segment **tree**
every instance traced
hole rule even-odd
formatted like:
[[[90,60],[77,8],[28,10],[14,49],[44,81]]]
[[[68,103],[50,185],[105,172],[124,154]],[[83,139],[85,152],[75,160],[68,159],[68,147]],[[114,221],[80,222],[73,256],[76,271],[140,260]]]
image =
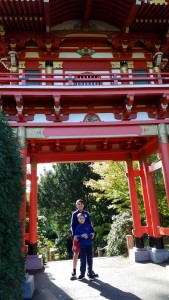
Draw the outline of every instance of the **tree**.
[[[55,226],[57,232],[65,232],[69,229],[72,211],[76,210],[75,203],[77,199],[83,199],[87,208],[90,201],[91,203],[93,196],[89,194],[91,191],[90,187],[86,187],[83,183],[91,178],[91,177],[96,178],[91,169],[90,164],[86,163],[65,163],[63,164],[57,164],[53,165],[53,170],[46,172],[44,176],[42,176],[38,187],[38,192],[39,206],[40,214],[46,216],[50,225]]]
[[[107,199],[109,202],[109,207],[112,207],[114,209],[114,213],[116,214],[122,211],[125,211],[130,209],[130,202],[128,186],[127,178],[125,175],[126,171],[125,167],[125,163],[121,162],[99,162],[91,165],[91,167],[94,173],[98,174],[98,175],[100,179],[96,181],[96,180],[91,179],[85,184],[93,190],[93,195],[97,200],[98,204],[102,199]]]
[[[22,161],[19,149],[20,147],[15,136],[4,115],[0,112],[0,183],[0,212],[1,210],[0,219],[0,290],[0,299],[17,300],[22,299],[22,287],[24,275],[24,258],[21,249],[21,221],[19,216],[21,204],[23,200],[23,189],[22,184],[23,180]]]

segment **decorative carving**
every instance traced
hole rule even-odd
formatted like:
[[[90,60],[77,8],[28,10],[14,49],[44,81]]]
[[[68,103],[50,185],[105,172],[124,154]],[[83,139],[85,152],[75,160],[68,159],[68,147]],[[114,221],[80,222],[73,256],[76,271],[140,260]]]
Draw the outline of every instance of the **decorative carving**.
[[[128,66],[128,69],[130,69],[134,68],[134,64],[133,61],[129,61],[127,62]]]
[[[63,62],[59,61],[61,62],[57,61],[59,62],[53,62],[53,70],[54,69],[62,69],[63,67]],[[48,67],[50,67],[51,69],[52,66],[46,66],[46,62],[44,61],[39,61],[39,68],[46,69]]]
[[[44,61],[39,61],[39,68],[45,69],[45,66],[46,62]]]
[[[92,23],[89,23],[87,27],[83,27],[83,24],[81,23],[76,24],[74,26],[74,30],[82,30],[86,32],[91,31],[96,31],[97,29],[97,28],[96,24]]]
[[[82,56],[88,55],[86,56],[91,56],[96,52],[94,50],[90,49],[89,49],[86,47],[82,48],[84,49],[80,49],[76,51],[76,52]]]
[[[159,66],[155,66],[153,69],[154,74],[155,73],[159,73],[160,71],[160,67]]]
[[[63,67],[63,62],[53,62],[53,68],[56,69],[62,69]]]
[[[26,130],[26,134],[27,138],[45,138],[44,133],[43,135],[44,128],[42,127],[39,127],[35,128],[27,128]]]
[[[151,135],[150,136],[158,135],[158,130],[157,125],[140,125],[140,126],[142,130],[141,136]]]
[[[24,69],[25,67],[25,61],[19,61],[18,64],[18,68],[20,69]]]
[[[100,119],[97,114],[87,114],[84,119],[83,122],[99,122],[100,120]]]
[[[117,62],[113,61],[115,62],[110,62],[112,69],[120,69],[120,62],[118,61],[119,62],[115,61]]]
[[[147,68],[152,69],[153,67],[153,63],[151,61],[147,61]]]
[[[164,0],[150,0],[150,4],[166,4],[168,3]]]
[[[169,141],[168,137],[166,124],[162,123],[157,125],[158,127],[158,133],[159,143],[168,143]]]

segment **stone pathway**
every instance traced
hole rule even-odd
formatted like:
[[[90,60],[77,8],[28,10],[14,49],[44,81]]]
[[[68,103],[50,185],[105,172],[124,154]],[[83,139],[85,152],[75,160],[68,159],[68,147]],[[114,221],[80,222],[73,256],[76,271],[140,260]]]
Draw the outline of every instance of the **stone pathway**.
[[[119,257],[102,257],[98,258],[94,258],[94,271],[100,275],[93,283],[86,278],[84,281],[71,281],[70,276],[72,268],[72,260],[59,261],[47,263],[43,271],[36,272],[35,277],[35,291],[32,300],[101,300],[105,299],[114,300],[169,300],[169,280],[166,276],[166,265],[169,263],[164,263],[159,265],[151,263],[152,262],[136,263],[131,261],[127,258]],[[78,261],[78,270],[81,263]]]

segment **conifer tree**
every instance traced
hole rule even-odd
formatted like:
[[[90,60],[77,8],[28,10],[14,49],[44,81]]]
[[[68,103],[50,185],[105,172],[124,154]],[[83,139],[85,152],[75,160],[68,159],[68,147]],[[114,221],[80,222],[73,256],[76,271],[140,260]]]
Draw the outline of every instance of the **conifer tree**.
[[[5,116],[0,111],[0,299],[9,300],[18,300],[22,299],[22,289],[24,274],[24,258],[21,249],[21,228],[22,226],[20,218],[20,209],[23,198],[23,189],[22,184],[23,180],[22,159],[19,150],[19,144],[16,137],[11,128],[8,124]]]

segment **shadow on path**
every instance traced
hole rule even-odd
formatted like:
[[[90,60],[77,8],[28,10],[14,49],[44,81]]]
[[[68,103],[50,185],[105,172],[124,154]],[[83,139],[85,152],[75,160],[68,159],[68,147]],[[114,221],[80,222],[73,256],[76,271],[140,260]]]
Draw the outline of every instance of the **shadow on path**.
[[[51,273],[51,275],[45,273],[45,269],[44,269],[40,271],[29,271],[29,275],[30,274],[34,275],[35,285],[35,290],[32,298],[30,299],[33,300],[59,300],[57,299],[66,300],[73,300],[73,298],[72,298],[56,285],[50,280],[54,279]],[[28,299],[23,299],[26,300]]]
[[[105,299],[114,300],[118,300],[122,299],[129,300],[140,300],[142,299],[138,297],[131,293],[123,292],[123,291],[118,289],[118,288],[113,287],[113,286],[98,279],[95,279],[95,281],[87,281],[88,285],[94,289],[98,290],[100,292],[100,296],[104,297]],[[85,281],[86,283],[86,280]]]
[[[55,278],[53,278],[52,274],[46,273],[45,273],[43,269],[42,271],[30,272],[28,273],[34,275],[35,283],[35,291],[33,295],[32,300],[71,300],[78,299],[80,294],[76,294],[76,284],[74,281],[74,289],[73,294],[74,294],[73,298],[66,293],[58,286],[51,281]],[[109,284],[102,281],[98,279],[95,279],[95,281],[90,281],[86,279],[82,281],[81,280],[82,285],[81,289],[82,295],[83,297],[85,293],[87,299],[91,299],[92,300],[92,296],[90,296],[91,290],[91,288],[96,290],[100,292],[100,294],[96,296],[94,296],[94,298],[99,299],[98,297],[102,297],[102,299],[115,300],[119,300],[123,299],[128,300],[140,300],[142,299],[138,297],[131,293],[124,292],[121,290],[112,286]],[[87,291],[89,286],[90,291]],[[66,283],[65,281],[65,285],[66,287]]]

